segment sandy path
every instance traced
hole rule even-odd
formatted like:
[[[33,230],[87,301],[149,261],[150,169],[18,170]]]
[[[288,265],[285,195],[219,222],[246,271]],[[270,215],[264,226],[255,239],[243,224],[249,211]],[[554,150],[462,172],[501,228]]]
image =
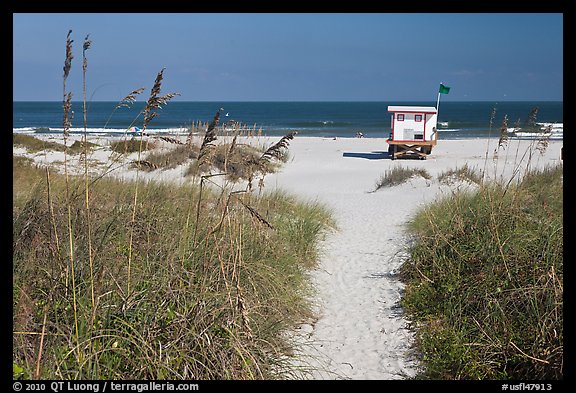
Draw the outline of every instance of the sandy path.
[[[486,160],[487,140],[443,141],[426,161],[416,160],[388,160],[384,139],[345,139],[297,138],[290,145],[291,160],[280,173],[267,177],[266,185],[280,187],[330,206],[340,229],[329,235],[322,245],[323,255],[318,269],[313,272],[312,279],[318,290],[318,321],[301,329],[307,340],[304,350],[304,359],[314,370],[306,377],[316,379],[401,379],[416,375],[419,363],[411,353],[413,337],[399,304],[403,285],[395,275],[402,262],[401,254],[406,242],[404,230],[408,220],[423,204],[450,190],[449,186],[441,186],[435,178],[438,173],[464,165],[479,169],[496,164],[492,159]],[[418,178],[399,186],[372,192],[380,175],[395,166],[425,168],[434,178],[428,181]],[[559,158],[560,141],[550,146],[548,155],[537,159],[540,164],[554,161]],[[498,170],[487,169],[487,173],[499,174]],[[503,168],[504,156],[498,164]],[[491,145],[490,158],[495,142]]]

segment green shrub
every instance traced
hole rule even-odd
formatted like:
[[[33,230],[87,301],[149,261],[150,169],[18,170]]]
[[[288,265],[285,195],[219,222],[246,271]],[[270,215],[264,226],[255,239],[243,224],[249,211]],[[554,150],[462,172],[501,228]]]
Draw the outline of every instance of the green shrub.
[[[407,286],[402,302],[417,325],[417,343],[426,365],[426,376],[430,378],[451,379],[563,379],[563,192],[562,165],[540,171],[530,172],[518,185],[485,184],[476,192],[457,192],[454,197],[440,200],[419,212],[410,225],[415,241],[410,250],[410,259],[402,266],[402,276]]]

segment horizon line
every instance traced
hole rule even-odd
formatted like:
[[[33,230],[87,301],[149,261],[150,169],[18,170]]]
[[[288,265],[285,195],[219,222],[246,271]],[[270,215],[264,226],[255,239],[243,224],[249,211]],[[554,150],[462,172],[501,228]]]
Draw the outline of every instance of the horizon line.
[[[202,102],[210,103],[217,102],[250,103],[352,103],[356,102],[360,103],[369,102],[387,102],[391,101],[398,102],[436,102],[436,100],[420,100],[416,99],[412,100],[341,100],[227,100],[223,99],[221,100],[173,100],[172,103],[178,102],[182,103],[193,102],[197,103]],[[532,102],[536,101],[541,102],[563,102],[563,99],[506,99],[500,100],[482,99],[470,100],[444,100],[443,103],[452,102]],[[56,102],[61,103],[61,100],[13,100],[13,102]],[[117,100],[89,100],[88,103],[93,102],[120,102]],[[146,100],[136,100],[135,103],[146,103]],[[83,102],[83,100],[72,100],[72,102]]]

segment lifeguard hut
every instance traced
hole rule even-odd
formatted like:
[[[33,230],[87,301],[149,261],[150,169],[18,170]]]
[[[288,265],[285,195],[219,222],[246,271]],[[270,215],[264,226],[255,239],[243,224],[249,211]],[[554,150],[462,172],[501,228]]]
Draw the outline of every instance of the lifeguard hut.
[[[425,159],[431,152],[433,147],[436,145],[438,136],[437,127],[437,108],[425,106],[388,106],[388,110],[391,114],[391,132],[389,137],[386,141],[389,145],[388,151],[392,160],[400,157],[410,155],[415,156],[421,159]]]

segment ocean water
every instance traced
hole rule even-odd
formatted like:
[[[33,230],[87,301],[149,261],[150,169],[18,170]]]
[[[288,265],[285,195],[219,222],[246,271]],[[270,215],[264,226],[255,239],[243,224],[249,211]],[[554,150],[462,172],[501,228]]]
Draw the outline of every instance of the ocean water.
[[[283,135],[291,131],[298,131],[299,136],[354,137],[359,131],[366,137],[387,137],[390,131],[390,115],[387,111],[388,105],[436,106],[436,102],[224,102],[190,102],[172,101],[157,111],[158,115],[148,126],[148,133],[185,133],[193,122],[210,122],[221,107],[220,125],[235,121],[251,128],[261,129],[263,134],[272,136]],[[518,120],[521,126],[527,120],[531,109],[538,107],[537,121],[563,123],[563,101],[510,101],[494,102],[482,101],[460,102],[440,101],[438,122],[448,122],[447,126],[438,126],[441,139],[478,138],[498,135],[504,116],[508,116],[508,127],[512,127]],[[141,114],[145,102],[136,102],[129,108],[115,108],[119,102],[89,102],[87,106],[87,133],[122,136],[130,126],[142,127],[143,120]],[[62,102],[13,102],[13,132],[32,133],[39,132],[62,133]],[[73,116],[71,133],[83,133],[83,102],[72,102]],[[491,119],[494,108],[496,112],[491,125]]]

